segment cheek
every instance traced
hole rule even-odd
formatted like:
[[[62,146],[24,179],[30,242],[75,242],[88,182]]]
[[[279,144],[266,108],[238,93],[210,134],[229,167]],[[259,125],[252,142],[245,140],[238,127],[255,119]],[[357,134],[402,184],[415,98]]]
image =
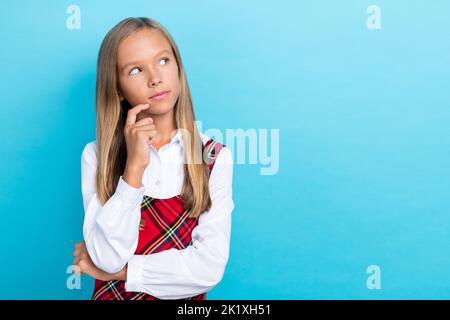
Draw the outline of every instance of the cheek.
[[[138,100],[141,98],[140,96],[142,92],[142,88],[146,86],[146,84],[142,77],[137,77],[133,78],[127,79],[122,79],[119,81],[120,87],[119,87],[123,96],[132,104],[137,102],[134,100]]]
[[[134,76],[136,77],[129,76],[131,77],[124,78],[120,80],[120,86],[122,87],[123,91],[133,91],[139,83],[139,82],[143,82],[143,77]]]
[[[122,78],[120,79],[119,80],[119,89],[124,96],[130,95],[129,94],[130,90],[132,87],[129,82],[129,81]]]
[[[170,84],[174,91],[176,95],[176,97],[178,97],[180,90],[180,80],[178,74],[178,69],[174,68],[175,69],[171,70],[170,77]]]

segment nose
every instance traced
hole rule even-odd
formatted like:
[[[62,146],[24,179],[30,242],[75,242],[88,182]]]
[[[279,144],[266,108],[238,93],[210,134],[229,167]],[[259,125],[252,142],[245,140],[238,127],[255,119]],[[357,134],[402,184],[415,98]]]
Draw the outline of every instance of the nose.
[[[162,83],[162,81],[160,80],[156,82],[150,82],[150,87],[154,87]]]
[[[162,80],[159,74],[156,73],[158,72],[152,72],[149,77],[148,82],[148,86],[153,88],[154,87],[160,85],[162,82]]]

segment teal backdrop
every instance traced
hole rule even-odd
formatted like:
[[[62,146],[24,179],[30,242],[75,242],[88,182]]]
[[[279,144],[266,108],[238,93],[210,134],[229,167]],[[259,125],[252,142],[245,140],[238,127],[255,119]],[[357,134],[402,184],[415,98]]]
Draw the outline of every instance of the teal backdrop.
[[[197,117],[206,129],[279,130],[279,171],[272,175],[261,175],[262,163],[235,164],[233,189],[235,202],[230,257],[222,282],[207,295],[212,299],[450,299],[450,293],[450,2],[445,0],[258,1],[254,0],[138,1],[0,1],[1,78],[0,139],[1,160],[0,181],[1,299],[90,299],[94,280],[82,275],[80,289],[69,290],[66,284],[74,243],[82,239],[83,211],[81,193],[81,152],[86,143],[95,139],[95,80],[98,49],[107,31],[124,18],[146,16],[161,22],[171,33],[179,46],[192,92]],[[80,28],[67,28],[71,4],[80,9]],[[372,4],[378,7],[380,28],[369,28],[372,12],[367,10]],[[371,265],[378,267],[378,274],[367,273]],[[374,275],[379,287],[370,289]]]

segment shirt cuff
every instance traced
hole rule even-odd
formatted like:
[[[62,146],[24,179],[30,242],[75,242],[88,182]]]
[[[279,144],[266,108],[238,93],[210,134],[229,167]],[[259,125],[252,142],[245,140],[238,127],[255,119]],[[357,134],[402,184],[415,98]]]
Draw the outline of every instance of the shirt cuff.
[[[145,186],[144,186],[141,181],[141,185],[140,188],[135,188],[128,184],[123,178],[123,176],[120,176],[116,190],[117,193],[123,201],[124,201],[131,204],[140,203],[140,201],[142,201],[143,196],[145,192]]]
[[[141,292],[142,279],[143,271],[143,260],[144,256],[140,255],[135,255],[128,261],[127,270],[127,280],[125,284],[125,290],[135,292]]]

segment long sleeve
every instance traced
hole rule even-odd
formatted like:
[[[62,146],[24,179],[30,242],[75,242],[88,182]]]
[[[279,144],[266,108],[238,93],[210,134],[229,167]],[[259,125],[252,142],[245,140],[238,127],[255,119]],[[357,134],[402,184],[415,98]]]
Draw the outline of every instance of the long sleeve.
[[[232,195],[233,162],[230,150],[225,146],[219,153],[210,176],[209,185],[212,204],[210,210],[202,213],[199,218],[198,225],[193,229],[191,234],[192,244],[181,250],[175,248],[148,255],[134,255],[128,262],[127,280],[125,287],[127,291],[147,293],[161,299],[180,299],[194,296],[209,291],[221,281],[228,261],[230,241],[232,213],[234,206]]]
[[[144,185],[137,189],[129,185],[120,177],[116,190],[112,197],[102,206],[97,196],[95,188],[95,179],[97,167],[96,146],[95,142],[90,142],[85,147],[82,153],[81,161],[82,181],[82,190],[83,204],[85,213],[83,229],[83,234],[88,252],[94,264],[99,268],[109,273],[115,273],[121,270],[133,255],[136,249],[138,242],[140,215],[140,206],[144,193],[145,189]]]

